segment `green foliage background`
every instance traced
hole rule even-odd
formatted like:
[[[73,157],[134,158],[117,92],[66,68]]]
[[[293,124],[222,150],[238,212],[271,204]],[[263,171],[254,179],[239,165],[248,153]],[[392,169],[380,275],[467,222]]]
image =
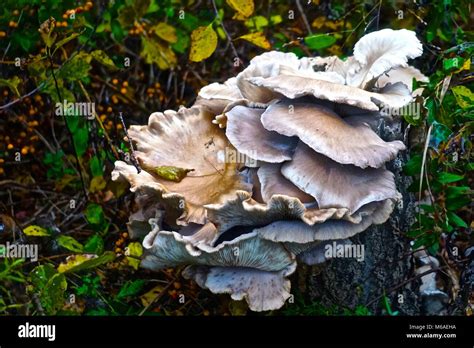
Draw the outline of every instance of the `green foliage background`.
[[[129,149],[122,126],[144,123],[151,112],[192,104],[198,91],[202,86],[234,76],[246,66],[252,57],[267,50],[294,52],[298,56],[328,55],[349,56],[354,44],[364,33],[383,28],[415,30],[423,43],[424,55],[414,63],[431,81],[424,85],[422,117],[406,116],[404,121],[411,126],[410,158],[404,172],[413,178],[412,190],[423,203],[411,231],[401,231],[414,240],[414,247],[426,246],[432,254],[449,259],[461,272],[463,265],[461,251],[472,245],[472,205],[473,75],[471,61],[474,44],[472,4],[462,0],[427,1],[403,3],[396,1],[294,1],[222,1],[127,0],[101,1],[4,0],[0,9],[0,218],[0,242],[15,239],[40,245],[40,258],[37,262],[0,258],[0,314],[132,315],[244,314],[248,311],[243,304],[231,302],[224,296],[212,296],[180,278],[180,270],[166,270],[156,275],[137,268],[142,246],[128,239],[125,223],[133,203],[126,187],[109,180],[115,159],[129,159]],[[282,309],[283,314],[366,315],[371,313],[361,303],[355,308],[324,308],[299,296],[293,307]],[[91,119],[56,116],[54,104],[63,100],[95,103],[97,114]],[[383,313],[394,314],[386,302],[379,305]],[[186,303],[179,302],[180,294],[185,294]]]

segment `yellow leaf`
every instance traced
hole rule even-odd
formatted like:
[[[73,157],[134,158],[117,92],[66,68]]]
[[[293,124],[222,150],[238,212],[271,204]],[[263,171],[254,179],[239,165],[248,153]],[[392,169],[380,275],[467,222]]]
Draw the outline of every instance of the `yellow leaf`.
[[[471,63],[471,59],[470,58],[465,61],[460,69],[455,72],[458,73],[464,70],[470,70]]]
[[[138,242],[131,242],[126,249],[125,255],[127,256],[128,264],[136,270],[137,270],[140,264],[140,258],[143,253],[143,249],[142,245]]]
[[[146,307],[151,304],[164,289],[165,287],[162,285],[158,285],[146,293],[139,297],[141,301],[143,306]]]
[[[142,50],[141,55],[145,60],[146,63],[151,64],[156,63],[161,70],[169,69],[177,64],[177,58],[175,54],[168,45],[165,44],[156,39],[145,37],[142,36]]]
[[[191,49],[190,53],[189,60],[196,62],[202,61],[212,55],[215,50],[217,46],[217,35],[213,29],[212,25],[199,27],[192,32],[191,37]]]
[[[243,39],[252,43],[255,45],[265,49],[268,50],[271,48],[271,45],[262,32],[254,32],[256,33],[252,33],[244,35],[238,38]]]
[[[102,176],[97,176],[92,178],[89,189],[92,193],[98,192],[102,190],[106,187],[107,183]]]
[[[77,272],[97,267],[112,261],[115,259],[115,255],[112,251],[107,251],[102,254],[98,256],[94,254],[80,254],[72,255],[66,258],[65,262],[61,263],[57,268],[58,272],[62,273],[69,272]]]
[[[174,27],[166,23],[162,22],[161,22],[151,28],[156,34],[157,36],[166,41],[172,43],[176,43],[178,39],[176,33],[176,31]]]
[[[251,16],[253,14],[254,10],[254,1],[252,0],[226,0],[227,4],[238,13],[233,17],[236,19],[244,19]]]
[[[166,180],[177,182],[181,181],[186,177],[189,172],[193,171],[193,169],[188,169],[170,166],[161,166],[155,168],[155,173],[162,178]]]
[[[31,225],[27,227],[22,231],[27,235],[30,236],[50,236],[50,233],[45,229],[39,226],[35,225]]]

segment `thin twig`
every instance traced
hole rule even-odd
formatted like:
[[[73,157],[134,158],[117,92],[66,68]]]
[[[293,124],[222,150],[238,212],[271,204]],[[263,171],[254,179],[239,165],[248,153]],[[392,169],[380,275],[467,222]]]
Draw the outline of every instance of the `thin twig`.
[[[242,61],[240,58],[234,45],[233,44],[232,39],[230,35],[225,27],[223,23],[223,18],[220,18],[220,16],[216,5],[215,0],[211,0],[216,16],[216,17],[220,19],[220,24],[228,40],[228,42],[234,54],[235,58],[237,58],[240,64],[241,63],[242,65]]]
[[[301,16],[303,20],[305,26],[309,34],[311,35],[313,34],[305,13],[303,8],[300,2],[300,0],[296,0],[296,5]]]
[[[119,118],[121,122],[122,126],[130,146],[131,152],[131,161],[137,170],[138,173],[140,173],[142,169],[141,169],[140,165],[135,156],[135,151],[132,140],[129,135],[127,131],[127,128],[122,115],[122,111],[120,111],[119,114]]]

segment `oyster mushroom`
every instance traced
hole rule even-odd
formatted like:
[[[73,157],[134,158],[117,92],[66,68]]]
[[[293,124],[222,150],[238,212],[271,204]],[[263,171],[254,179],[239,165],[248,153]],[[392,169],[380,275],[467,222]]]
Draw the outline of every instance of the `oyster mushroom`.
[[[296,269],[296,260],[312,264],[324,261],[321,252],[327,241],[350,243],[349,238],[366,230],[369,226],[387,221],[401,195],[397,192],[393,174],[385,168],[385,163],[394,159],[405,146],[401,141],[384,141],[374,131],[385,114],[384,107],[401,108],[413,100],[411,79],[426,80],[420,72],[408,65],[408,60],[421,55],[422,48],[413,31],[385,29],[365,36],[355,45],[354,55],[343,61],[336,57],[297,58],[293,53],[268,52],[252,59],[249,66],[235,77],[224,82],[211,84],[200,91],[195,105],[189,109],[151,114],[148,126],[131,126],[129,134],[137,146],[136,156],[145,170],[139,173],[133,166],[118,161],[112,179],[127,179],[136,195],[138,210],[130,217],[129,228],[138,236],[150,231],[145,238],[142,266],[153,270],[184,265],[188,266],[182,274],[214,293],[228,293],[235,300],[245,299],[251,310],[260,311],[281,308],[290,295],[290,283],[287,277]],[[159,168],[181,168],[185,174],[176,181],[162,176]],[[221,157],[228,150],[253,160],[254,165]]]
[[[189,109],[182,108],[177,112],[169,110],[162,113],[155,113],[151,115],[147,126],[130,126],[129,135],[136,144],[137,149],[135,155],[139,161],[144,171],[138,174],[135,168],[127,165],[123,162],[117,162],[111,178],[123,177],[132,184],[132,191],[144,186],[156,191],[158,196],[173,198],[174,208],[176,204],[176,197],[179,197],[176,211],[185,210],[178,218],[183,222],[206,223],[206,213],[203,205],[222,202],[236,190],[252,190],[238,171],[241,163],[227,163],[220,158],[219,153],[232,148],[223,131],[211,123],[213,115],[199,107],[194,107]],[[159,175],[159,168],[185,168],[190,170],[185,177],[177,181]]]

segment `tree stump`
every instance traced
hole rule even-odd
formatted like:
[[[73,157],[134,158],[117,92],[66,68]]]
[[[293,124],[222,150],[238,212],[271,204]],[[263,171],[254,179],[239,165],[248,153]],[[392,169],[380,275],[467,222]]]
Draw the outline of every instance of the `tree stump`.
[[[365,231],[351,238],[352,243],[364,245],[365,256],[364,260],[359,262],[355,258],[335,259],[330,260],[323,264],[310,267],[302,268],[298,275],[300,279],[299,284],[305,284],[303,290],[311,300],[320,302],[322,306],[354,309],[359,305],[367,306],[372,314],[383,314],[387,312],[382,304],[384,293],[389,298],[391,310],[398,311],[402,315],[416,315],[421,314],[421,304],[419,292],[419,279],[410,280],[414,274],[414,263],[410,246],[410,240],[403,235],[409,230],[414,218],[414,195],[406,190],[413,180],[403,174],[402,169],[407,160],[407,151],[399,153],[396,159],[387,164],[387,168],[394,173],[397,187],[403,198],[396,206],[389,220],[385,224],[372,226]],[[402,126],[402,121],[381,121],[377,128],[378,133],[385,141],[398,140],[404,140],[406,128]],[[303,282],[301,277],[306,278]]]

